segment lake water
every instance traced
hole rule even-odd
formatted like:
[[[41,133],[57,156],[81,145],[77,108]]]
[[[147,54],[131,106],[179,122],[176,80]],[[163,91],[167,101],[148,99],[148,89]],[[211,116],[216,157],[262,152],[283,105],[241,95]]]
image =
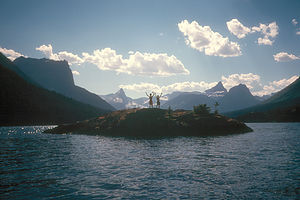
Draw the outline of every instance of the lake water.
[[[159,199],[296,199],[300,199],[300,123],[252,123],[247,125],[254,129],[254,132],[243,134],[218,137],[182,137],[151,140],[120,138],[114,138],[99,136],[45,134],[41,132],[50,127],[0,127],[0,199]]]

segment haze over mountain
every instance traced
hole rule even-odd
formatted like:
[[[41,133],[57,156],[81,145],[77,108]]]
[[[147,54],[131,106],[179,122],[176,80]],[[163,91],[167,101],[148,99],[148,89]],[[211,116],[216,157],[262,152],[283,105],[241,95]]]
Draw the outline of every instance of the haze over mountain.
[[[17,66],[13,64],[10,60],[0,53],[0,125],[30,125],[53,124],[58,124],[77,121],[95,117],[106,112],[107,111],[85,104],[79,102],[56,93],[57,92],[52,92],[32,84],[32,81],[26,80],[15,72],[20,72]]]
[[[21,71],[27,76],[40,85],[46,89],[57,92],[61,94],[79,101],[102,109],[111,111],[116,109],[112,107],[112,106],[95,94],[92,93],[85,89],[75,85],[72,72],[69,66],[67,61],[56,61],[44,58],[42,59],[20,57],[15,59],[13,63],[18,66]]]
[[[288,86],[280,91],[276,93],[271,97],[263,102],[261,104],[244,109],[232,112],[226,113],[227,116],[234,117],[240,120],[251,122],[293,122],[295,121],[300,122],[300,76],[298,79]]]
[[[171,109],[179,109],[192,110],[193,108],[193,106],[201,104],[206,104],[210,107],[212,107],[215,102],[215,100],[204,94],[198,94],[186,92],[187,93],[182,93],[176,97],[168,101],[164,104],[163,104],[162,108],[168,108],[170,105]]]

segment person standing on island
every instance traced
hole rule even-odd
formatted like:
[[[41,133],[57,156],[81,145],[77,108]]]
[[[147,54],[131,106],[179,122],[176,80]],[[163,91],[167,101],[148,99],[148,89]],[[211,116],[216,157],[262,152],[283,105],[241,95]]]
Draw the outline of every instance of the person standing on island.
[[[160,95],[156,95],[156,97],[157,103],[156,108],[160,108],[160,97],[162,96],[162,92]]]
[[[149,108],[153,108],[153,101],[152,99],[154,95],[153,91],[152,94],[151,92],[149,96],[146,91],[146,94],[149,98]]]

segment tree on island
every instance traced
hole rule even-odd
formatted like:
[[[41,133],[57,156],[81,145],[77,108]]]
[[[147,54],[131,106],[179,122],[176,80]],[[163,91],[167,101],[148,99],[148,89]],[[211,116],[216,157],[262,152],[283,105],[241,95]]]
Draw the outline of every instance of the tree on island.
[[[217,107],[219,106],[219,103],[216,101],[215,105],[214,103],[215,109],[215,114],[219,114],[218,113]]]
[[[209,115],[210,113],[210,109],[211,111],[210,107],[209,107],[205,104],[200,104],[197,106],[193,106],[193,110],[195,114],[204,115]]]

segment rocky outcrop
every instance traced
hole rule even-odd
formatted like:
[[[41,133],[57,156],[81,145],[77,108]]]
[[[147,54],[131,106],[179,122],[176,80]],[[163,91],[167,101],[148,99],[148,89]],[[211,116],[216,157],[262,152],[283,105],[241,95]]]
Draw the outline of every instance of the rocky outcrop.
[[[61,125],[56,128],[45,131],[48,133],[55,133],[59,134],[70,133],[75,133],[97,135],[119,136],[140,137],[152,138],[153,137],[191,136],[201,136],[224,135],[249,132],[253,130],[242,123],[236,120],[219,115],[209,114],[203,115],[195,113],[191,111],[180,110],[174,111],[159,109],[129,109],[127,110],[117,111],[101,116],[97,118],[71,124]]]

